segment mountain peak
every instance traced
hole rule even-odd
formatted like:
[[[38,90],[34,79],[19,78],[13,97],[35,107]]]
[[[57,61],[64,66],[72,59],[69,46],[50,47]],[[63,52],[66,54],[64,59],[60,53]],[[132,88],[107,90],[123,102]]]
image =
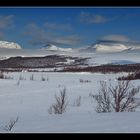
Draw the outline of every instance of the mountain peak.
[[[115,41],[101,40],[99,41],[98,41],[90,46],[91,47],[86,48],[90,51],[103,52],[120,52],[126,50],[130,49],[129,48],[129,46],[121,42]]]
[[[43,47],[42,48],[42,49],[51,50],[55,50],[53,51],[58,50],[58,47],[52,44],[47,44]]]
[[[0,41],[0,48],[4,48],[13,49],[21,49],[21,46],[19,44],[12,42],[4,41]]]
[[[43,49],[51,51],[71,51],[73,49],[71,48],[64,48],[58,47],[52,44],[46,44],[45,46],[40,49]]]

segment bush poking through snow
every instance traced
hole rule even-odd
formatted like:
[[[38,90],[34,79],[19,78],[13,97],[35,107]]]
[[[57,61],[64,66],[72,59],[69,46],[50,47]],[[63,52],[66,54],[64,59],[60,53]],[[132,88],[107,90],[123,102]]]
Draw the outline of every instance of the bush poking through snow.
[[[25,80],[25,79],[21,74],[19,77],[19,80]]]
[[[15,119],[11,119],[7,125],[5,125],[3,129],[6,131],[11,131],[12,129],[18,121],[18,117]]]
[[[49,77],[47,75],[47,81],[49,81]]]
[[[80,79],[80,81],[79,79],[80,83],[87,83],[92,82],[90,80],[86,80]]]
[[[135,110],[139,105],[140,107],[140,103],[136,102],[134,98],[135,95],[139,93],[140,87],[136,87],[136,88],[131,85],[130,81],[118,81],[117,85],[116,86],[112,86],[111,83],[108,87],[107,84],[107,83],[103,81],[100,81],[101,89],[100,87],[99,93],[98,95],[94,95],[92,96],[95,100],[97,103],[96,112],[100,113],[101,112],[122,112],[126,111],[130,112],[135,111]]]
[[[132,73],[130,73],[126,76],[119,77],[118,80],[135,80],[140,79],[140,71],[136,71]]]
[[[64,89],[60,91],[60,96],[55,95],[55,97],[56,103],[55,103],[51,106],[50,107],[48,111],[49,114],[62,114],[66,111],[67,103],[66,88],[64,88]]]
[[[20,79],[18,80],[16,85],[19,86],[20,84]]]
[[[5,74],[5,73],[1,71],[0,72],[0,79],[12,79],[14,78],[6,75]]]
[[[76,98],[73,104],[73,106],[77,106],[78,108],[81,104],[81,96],[77,97],[79,98]]]
[[[34,81],[34,76],[33,73],[30,77],[30,80]]]
[[[48,76],[46,79],[43,75],[41,77],[41,81],[49,81],[49,80]]]
[[[41,81],[46,81],[45,77],[42,76],[41,79]]]
[[[1,70],[0,73],[0,79],[4,79],[4,74]]]

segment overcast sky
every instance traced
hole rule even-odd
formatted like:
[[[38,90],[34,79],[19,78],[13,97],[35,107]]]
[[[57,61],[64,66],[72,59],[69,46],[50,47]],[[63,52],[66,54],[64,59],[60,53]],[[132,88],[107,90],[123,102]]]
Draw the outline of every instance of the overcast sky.
[[[134,41],[140,41],[140,8],[99,8],[95,7],[87,8],[89,7],[79,8],[63,7],[51,8],[53,7],[35,8],[22,8],[4,8],[0,7],[0,40],[11,41],[19,43],[23,48],[39,48],[43,46],[47,43],[52,43],[59,46],[68,47],[78,47],[92,44],[96,41],[101,39],[108,40],[125,41],[123,42]]]

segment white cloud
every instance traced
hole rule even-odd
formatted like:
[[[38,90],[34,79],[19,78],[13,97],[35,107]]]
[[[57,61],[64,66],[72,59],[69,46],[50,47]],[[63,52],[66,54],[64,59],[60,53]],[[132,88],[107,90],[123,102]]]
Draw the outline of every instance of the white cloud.
[[[106,18],[100,15],[93,15],[89,21],[91,23],[103,23],[107,21]]]
[[[13,21],[14,15],[8,15],[6,16],[0,15],[0,29],[4,29],[9,28],[9,25],[10,27],[13,23]]]
[[[86,12],[81,12],[79,17],[81,22],[87,23],[90,24],[97,24],[106,22],[110,19],[108,19],[105,17],[101,15],[97,14],[93,14]]]

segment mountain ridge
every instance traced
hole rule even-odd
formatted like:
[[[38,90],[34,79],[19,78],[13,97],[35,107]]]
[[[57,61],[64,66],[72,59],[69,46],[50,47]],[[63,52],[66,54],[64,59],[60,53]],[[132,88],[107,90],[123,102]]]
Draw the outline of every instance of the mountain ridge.
[[[46,45],[41,48],[41,49],[45,50],[54,51],[72,51],[72,48],[67,48],[57,47],[56,45],[50,44],[46,44]]]

